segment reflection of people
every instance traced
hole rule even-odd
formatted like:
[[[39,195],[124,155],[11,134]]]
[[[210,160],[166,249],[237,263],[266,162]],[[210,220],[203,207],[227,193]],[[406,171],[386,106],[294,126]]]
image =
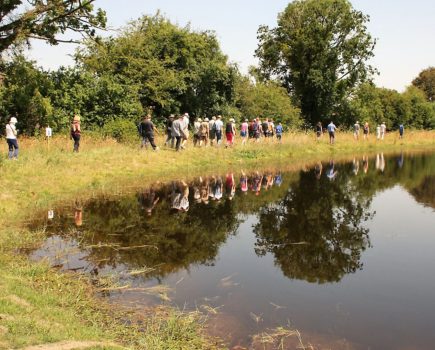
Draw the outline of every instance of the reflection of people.
[[[334,180],[338,172],[336,171],[335,171],[334,167],[335,165],[333,159],[332,161],[331,159],[330,164],[328,171],[327,170],[326,175],[330,181]]]
[[[399,156],[397,160],[399,168],[402,168],[404,164],[404,158],[403,151],[400,156]]]
[[[282,174],[280,172],[276,172],[278,173],[275,176],[275,185],[279,187],[282,185]]]
[[[385,161],[383,153],[381,153],[376,155],[376,161],[375,165],[376,169],[381,171],[382,172],[384,171],[385,167]]]
[[[261,185],[263,178],[263,176],[257,171],[256,171],[252,179],[252,186],[251,188],[253,193],[254,191],[257,196],[260,194],[261,189]]]
[[[201,200],[204,204],[208,204],[209,202],[209,196],[210,190],[208,177],[203,180],[201,178],[200,185],[200,190]]]
[[[223,184],[222,179],[219,175],[217,178],[215,178],[213,190],[213,196],[214,200],[219,201],[222,199],[223,195]]]
[[[321,162],[319,162],[315,165],[314,170],[314,171],[316,179],[320,179],[321,177],[322,172],[323,168],[323,166]]]
[[[236,187],[233,173],[228,173],[226,176],[226,190],[228,197],[229,200],[231,200],[234,198],[236,190]]]
[[[11,117],[10,121],[6,126],[6,139],[8,146],[9,151],[8,154],[8,158],[16,160],[18,157],[18,151],[19,149],[17,139],[17,131],[16,126],[17,120],[15,117]]]
[[[153,187],[147,189],[141,193],[140,192],[139,199],[138,197],[140,203],[145,211],[146,215],[151,216],[153,210],[159,201],[160,198],[157,196],[155,191]]]
[[[355,176],[358,174],[359,170],[359,159],[358,161],[355,157],[353,160],[352,166],[352,170]]]
[[[189,202],[188,198],[189,194],[189,188],[187,184],[183,181],[180,181],[177,183],[174,182],[172,186],[171,203],[171,208],[180,212],[187,212],[189,209]]]
[[[363,170],[365,174],[367,174],[369,165],[369,161],[367,156],[365,155],[363,155],[362,163],[363,167]]]
[[[78,227],[82,226],[83,222],[83,208],[80,202],[76,200],[75,209],[74,217],[75,225]]]
[[[242,169],[241,173],[240,182],[240,188],[242,192],[242,193],[247,194],[248,188],[248,178],[245,172]]]

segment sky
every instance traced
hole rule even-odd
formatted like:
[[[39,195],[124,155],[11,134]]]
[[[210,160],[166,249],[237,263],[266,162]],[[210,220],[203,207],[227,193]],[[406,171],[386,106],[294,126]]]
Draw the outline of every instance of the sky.
[[[220,42],[222,50],[229,58],[229,60],[238,64],[242,72],[246,73],[249,66],[257,63],[254,53],[258,43],[256,35],[259,26],[264,24],[275,28],[278,14],[284,10],[290,0],[122,0],[96,0],[95,6],[104,9],[107,14],[109,27],[118,28],[125,26],[128,22],[145,14],[154,15],[158,9],[174,23],[184,26],[190,22],[192,30],[214,30]],[[354,8],[370,16],[370,21],[367,26],[369,32],[377,41],[375,56],[370,62],[381,73],[373,79],[378,86],[403,91],[422,70],[430,66],[435,66],[435,0],[350,0]],[[74,45],[66,44],[55,46],[50,46],[41,42],[34,42],[28,54],[29,58],[36,60],[38,65],[48,69],[55,69],[60,66],[73,64],[72,55],[75,49]]]

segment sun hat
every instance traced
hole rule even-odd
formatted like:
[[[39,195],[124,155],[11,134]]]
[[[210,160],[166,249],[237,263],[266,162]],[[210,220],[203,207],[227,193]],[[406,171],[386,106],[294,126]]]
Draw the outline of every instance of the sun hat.
[[[234,118],[230,118],[230,122],[235,122]]]
[[[200,118],[197,119],[198,122],[202,122],[202,119]]]
[[[203,120],[206,122],[209,122],[209,119],[207,117]]]
[[[13,117],[10,119],[10,123],[15,124],[17,123],[17,118]]]

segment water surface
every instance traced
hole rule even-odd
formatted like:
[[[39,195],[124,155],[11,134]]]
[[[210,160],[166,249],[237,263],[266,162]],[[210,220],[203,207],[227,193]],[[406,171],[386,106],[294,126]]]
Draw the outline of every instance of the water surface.
[[[163,302],[189,309],[198,309],[210,314],[209,332],[224,338],[231,345],[252,346],[252,335],[282,326],[300,330],[305,343],[310,343],[320,349],[433,349],[435,342],[435,216],[435,154],[385,157],[378,154],[371,157],[356,157],[349,163],[335,164],[333,159],[296,173],[282,173],[276,169],[262,169],[245,175],[244,170],[197,179],[189,184],[181,180],[166,184],[156,184],[137,193],[100,198],[55,209],[34,222],[33,227],[45,227],[48,237],[43,246],[31,254],[36,260],[47,256],[54,265],[100,277],[109,276],[128,289],[104,293],[111,302],[134,307],[148,306]],[[162,288],[147,289],[156,286],[169,286],[169,290]]]

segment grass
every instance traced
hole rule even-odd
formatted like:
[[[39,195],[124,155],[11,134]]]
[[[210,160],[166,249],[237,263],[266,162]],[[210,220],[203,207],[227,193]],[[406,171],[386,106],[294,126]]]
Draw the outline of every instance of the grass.
[[[64,200],[85,199],[101,193],[112,193],[140,187],[152,182],[182,178],[189,179],[195,176],[222,172],[228,169],[249,171],[257,168],[278,167],[282,170],[295,170],[316,161],[333,158],[339,160],[359,154],[379,152],[393,152],[435,149],[435,132],[408,131],[403,140],[398,139],[398,135],[390,133],[382,143],[373,137],[368,141],[355,142],[351,134],[338,134],[335,146],[329,146],[326,135],[317,142],[312,134],[294,133],[285,135],[282,144],[264,142],[259,144],[237,145],[231,148],[190,148],[178,154],[171,149],[163,149],[158,152],[140,150],[138,145],[119,144],[112,140],[94,139],[87,138],[85,132],[80,154],[72,154],[72,142],[65,137],[59,136],[53,139],[48,146],[44,140],[20,139],[20,160],[8,161],[2,155],[0,164],[0,349],[18,348],[31,345],[76,340],[97,341],[102,343],[88,347],[110,349],[126,347],[136,349],[212,349],[218,346],[205,337],[200,314],[179,312],[166,309],[158,311],[141,321],[141,327],[124,327],[124,310],[113,311],[108,305],[94,299],[94,290],[87,279],[78,275],[62,274],[50,269],[45,262],[29,262],[26,257],[16,253],[21,249],[29,249],[41,243],[45,232],[29,232],[24,224],[35,212],[52,207]],[[7,154],[5,143],[0,146],[0,154]],[[158,144],[164,143],[160,137]]]

